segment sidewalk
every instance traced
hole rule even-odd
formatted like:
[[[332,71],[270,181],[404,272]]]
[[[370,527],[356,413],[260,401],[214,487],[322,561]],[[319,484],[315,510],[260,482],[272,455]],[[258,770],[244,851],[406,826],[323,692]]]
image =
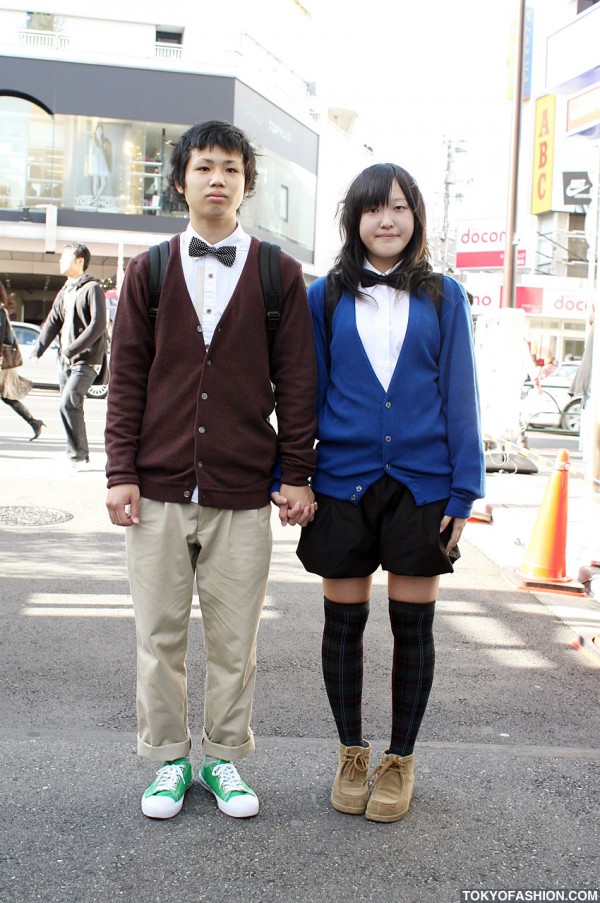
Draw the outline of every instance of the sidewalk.
[[[475,504],[475,512],[492,511],[492,524],[469,522],[465,537],[494,562],[519,586],[523,587],[523,580],[515,573],[522,563],[535,527],[539,510],[560,445],[560,437],[556,437],[556,448],[549,453],[530,454],[531,460],[536,460],[540,471],[535,474],[487,473],[486,478],[486,498]],[[567,576],[578,582],[583,568],[588,568],[593,561],[600,561],[600,495],[591,483],[570,472],[568,480],[568,507],[566,552]],[[600,637],[600,580],[594,580],[591,587],[592,595],[585,593],[575,595],[549,586],[547,591],[536,588],[526,590],[552,609],[575,632],[577,641],[600,663],[600,645],[594,642],[594,637]],[[580,452],[570,452],[570,466],[577,473],[584,473]]]
[[[0,437],[1,509],[30,519],[23,526],[0,522],[1,591],[0,750],[4,767],[3,812],[6,827],[0,859],[0,903],[292,903],[462,903],[461,889],[598,888],[597,853],[600,840],[597,813],[598,742],[598,660],[573,645],[578,632],[550,606],[569,606],[573,597],[525,592],[508,577],[509,566],[520,563],[547,477],[489,476],[487,502],[494,505],[492,525],[469,523],[457,572],[443,578],[436,610],[436,679],[416,750],[417,785],[411,813],[399,824],[379,825],[335,812],[328,803],[338,746],[321,677],[322,591],[319,579],[305,573],[296,558],[297,528],[281,528],[274,511],[274,550],[268,593],[259,636],[259,668],[253,722],[258,749],[242,765],[243,776],[258,792],[262,808],[255,820],[235,820],[218,813],[213,800],[195,781],[178,818],[159,824],[141,816],[139,800],[155,769],[136,755],[134,623],[125,570],[123,531],[110,524],[104,509],[103,455],[100,438],[94,440],[89,471],[77,473],[63,463],[63,440],[56,425],[41,442],[29,443],[16,433]],[[365,641],[365,728],[377,759],[389,742],[391,645],[384,574],[377,573]],[[193,765],[199,765],[204,663],[201,617],[194,606],[188,659]],[[597,532],[597,500],[573,486],[569,540],[571,561],[589,553]],[[597,603],[586,596],[574,599],[584,621]]]

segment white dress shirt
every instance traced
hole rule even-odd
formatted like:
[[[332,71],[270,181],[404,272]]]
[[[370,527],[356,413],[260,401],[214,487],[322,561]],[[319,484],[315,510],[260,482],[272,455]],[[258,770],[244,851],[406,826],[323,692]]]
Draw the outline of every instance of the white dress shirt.
[[[213,246],[217,247],[224,245],[236,247],[236,260],[230,268],[226,266],[214,256],[192,257],[188,253],[190,241],[194,236],[208,244],[213,244],[198,234],[189,223],[186,231],[181,234],[180,242],[182,266],[186,284],[204,334],[206,348],[210,344],[217,325],[236,287],[246,261],[251,239],[238,223],[236,230],[229,236]]]
[[[383,388],[387,391],[398,360],[406,333],[408,322],[410,299],[409,293],[405,291],[398,291],[387,285],[378,284],[367,288],[361,285],[360,289],[373,300],[367,300],[362,296],[355,299],[357,329],[364,348],[373,369]],[[375,272],[379,272],[365,259],[364,268]],[[385,275],[393,271],[393,266]]]

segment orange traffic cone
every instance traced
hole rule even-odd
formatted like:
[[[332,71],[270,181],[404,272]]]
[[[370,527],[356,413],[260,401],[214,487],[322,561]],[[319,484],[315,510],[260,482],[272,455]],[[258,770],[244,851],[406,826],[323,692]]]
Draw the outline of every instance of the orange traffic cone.
[[[550,475],[531,538],[521,567],[515,573],[527,583],[546,585],[570,583],[572,579],[566,575],[566,550],[568,495],[568,473],[569,455],[567,450],[561,449],[558,453],[553,470]]]

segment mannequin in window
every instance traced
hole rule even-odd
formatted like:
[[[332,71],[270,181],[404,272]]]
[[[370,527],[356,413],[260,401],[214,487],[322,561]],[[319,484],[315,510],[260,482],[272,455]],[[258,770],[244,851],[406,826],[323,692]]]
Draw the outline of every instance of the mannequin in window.
[[[88,163],[89,173],[92,178],[92,192],[94,200],[97,201],[105,191],[109,174],[112,170],[112,146],[110,140],[104,136],[104,126],[100,121],[96,127],[94,135],[89,141],[88,154]]]

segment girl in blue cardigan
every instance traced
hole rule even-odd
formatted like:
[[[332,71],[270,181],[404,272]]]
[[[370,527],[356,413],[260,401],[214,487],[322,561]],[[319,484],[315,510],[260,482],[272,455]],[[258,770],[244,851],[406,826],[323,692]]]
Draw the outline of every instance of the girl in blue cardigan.
[[[407,815],[414,787],[414,745],[432,686],[434,666],[433,618],[440,574],[452,572],[460,537],[474,501],[484,495],[484,467],[470,309],[464,290],[454,279],[433,274],[429,261],[424,201],[415,180],[400,166],[376,163],[357,175],[340,206],[341,251],[329,276],[339,299],[328,329],[325,312],[326,278],[317,279],[309,288],[318,363],[318,464],[312,484],[319,505],[315,520],[303,530],[297,553],[307,570],[323,577],[325,617],[322,651],[324,681],[340,740],[338,769],[330,799],[336,810],[380,822],[394,822]],[[389,617],[394,638],[391,741],[376,768],[369,774],[370,745],[362,735],[363,634],[368,616],[373,572],[380,566],[388,572]],[[369,778],[376,777],[369,793]]]

